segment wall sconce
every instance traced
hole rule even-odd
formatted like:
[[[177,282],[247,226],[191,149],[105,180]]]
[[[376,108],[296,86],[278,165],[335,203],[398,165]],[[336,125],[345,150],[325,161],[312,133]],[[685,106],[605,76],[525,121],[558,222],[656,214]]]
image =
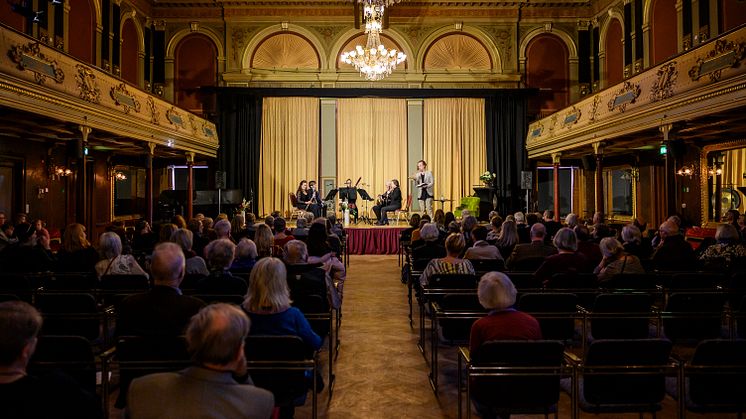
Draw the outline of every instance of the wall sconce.
[[[684,166],[677,170],[676,174],[680,176],[684,176],[693,177],[695,171],[693,167],[688,166]]]
[[[125,173],[118,171],[116,171],[113,175],[114,179],[117,181],[123,181],[127,179],[127,177]]]
[[[709,166],[708,169],[708,177],[711,177],[715,175],[718,176],[722,175],[723,172],[721,167],[715,166]]]
[[[73,174],[73,171],[65,166],[54,165],[50,167],[49,172],[51,178],[56,178],[69,176]]]

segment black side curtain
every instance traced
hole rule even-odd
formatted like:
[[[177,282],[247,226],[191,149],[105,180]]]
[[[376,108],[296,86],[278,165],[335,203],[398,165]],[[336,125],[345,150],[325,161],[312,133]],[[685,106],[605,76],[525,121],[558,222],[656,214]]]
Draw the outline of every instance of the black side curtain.
[[[219,136],[221,142],[219,154],[219,169],[226,172],[227,188],[232,189],[240,189],[247,200],[252,199],[251,211],[257,213],[257,204],[256,200],[259,180],[262,122],[262,104],[263,98],[259,96],[224,93],[219,95],[218,106],[220,115],[218,124]]]
[[[502,94],[485,97],[485,111],[486,131],[487,169],[497,174],[495,187],[498,201],[497,211],[504,217],[525,206],[523,195],[520,187],[521,171],[526,170],[526,163],[525,142],[528,124],[526,94]]]

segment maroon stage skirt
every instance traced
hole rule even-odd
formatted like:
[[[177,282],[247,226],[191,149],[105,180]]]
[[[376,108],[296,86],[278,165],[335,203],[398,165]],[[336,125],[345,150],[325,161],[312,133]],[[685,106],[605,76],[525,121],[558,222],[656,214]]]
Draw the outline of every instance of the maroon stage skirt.
[[[361,255],[366,254],[398,254],[399,248],[399,235],[402,230],[407,229],[404,227],[371,227],[369,228],[349,228],[345,230],[347,234],[347,245],[349,250],[349,254]]]

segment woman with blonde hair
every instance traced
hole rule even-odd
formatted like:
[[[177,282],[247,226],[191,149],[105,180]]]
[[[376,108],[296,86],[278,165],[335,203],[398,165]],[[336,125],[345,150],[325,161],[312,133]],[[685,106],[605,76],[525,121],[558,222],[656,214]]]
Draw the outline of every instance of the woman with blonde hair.
[[[274,236],[271,230],[268,225],[263,223],[258,225],[255,234],[254,241],[256,245],[257,251],[257,260],[262,258],[269,257],[273,255],[274,242]]]
[[[516,222],[512,220],[505,220],[502,224],[499,234],[495,243],[503,256],[507,258],[512,254],[513,250],[520,240]]]
[[[458,233],[451,233],[445,241],[446,257],[431,260],[426,267],[420,277],[420,284],[424,287],[428,286],[429,278],[437,274],[476,274],[473,266],[469,260],[461,259],[460,256],[466,247],[465,240],[462,234]]]
[[[311,348],[315,350],[320,348],[322,342],[320,337],[312,330],[307,320],[299,309],[291,306],[290,295],[286,280],[287,271],[284,263],[279,258],[267,257],[258,261],[253,268],[249,280],[250,285],[242,306],[251,319],[251,335],[293,335],[298,336]]]
[[[58,270],[64,272],[91,272],[99,259],[98,253],[91,245],[86,236],[86,229],[82,224],[74,223],[67,226],[64,232],[63,237],[62,249],[58,253]]]

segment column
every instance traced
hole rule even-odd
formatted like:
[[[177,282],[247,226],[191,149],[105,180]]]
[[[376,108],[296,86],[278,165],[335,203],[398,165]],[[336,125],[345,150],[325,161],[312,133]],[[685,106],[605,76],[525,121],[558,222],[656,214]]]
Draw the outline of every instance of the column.
[[[595,187],[595,211],[598,212],[604,213],[605,210],[604,205],[603,174],[603,142],[598,142],[593,144],[594,153],[596,160]]]
[[[721,222],[722,214],[722,201],[721,197],[722,193],[722,182],[723,178],[722,173],[718,174],[718,170],[722,168],[724,154],[718,153],[713,160],[713,165],[714,171],[713,175],[715,179],[715,189],[714,194],[715,198],[714,217],[715,222]]]
[[[186,205],[186,219],[189,220],[193,218],[193,198],[194,194],[193,169],[195,154],[194,152],[186,152],[187,168],[187,182]]]
[[[146,166],[146,178],[145,185],[146,189],[145,193],[146,203],[146,220],[152,225],[153,223],[154,209],[153,170],[153,164],[154,152],[156,145],[155,143],[147,143]]]
[[[88,215],[89,198],[87,195],[88,190],[87,189],[88,182],[87,175],[87,161],[85,150],[87,143],[88,136],[92,131],[91,127],[80,125],[79,129],[82,135],[80,139],[77,142],[78,172],[77,177],[78,183],[77,187],[79,192],[77,197],[76,208],[76,214],[77,222],[82,224],[89,228],[89,234],[92,234],[88,223],[89,213]]]
[[[336,124],[336,118],[337,100],[333,98],[321,98],[320,101],[320,153],[321,155],[319,169],[321,178],[336,177],[337,175]],[[340,184],[340,180],[336,180],[335,186]]]
[[[559,178],[560,164],[560,159],[561,153],[552,153],[553,173],[553,184],[554,188],[553,192],[554,208],[555,221],[560,221],[560,182]]]
[[[423,136],[423,109],[424,99],[407,99],[407,161],[407,173],[410,174],[414,173],[418,161],[424,159]],[[412,211],[424,211],[424,208],[419,208],[418,191],[414,190],[414,183],[410,179],[407,190],[412,196]],[[446,197],[446,199],[454,199],[451,197]],[[437,188],[437,178],[435,187]]]
[[[676,198],[677,186],[675,170],[676,170],[674,152],[673,154],[672,145],[669,136],[672,126],[670,123],[659,127],[660,132],[663,134],[663,139],[662,143],[666,146],[665,164],[664,171],[664,181],[666,186],[665,193],[666,210],[665,211],[666,214],[672,214],[676,212]]]

